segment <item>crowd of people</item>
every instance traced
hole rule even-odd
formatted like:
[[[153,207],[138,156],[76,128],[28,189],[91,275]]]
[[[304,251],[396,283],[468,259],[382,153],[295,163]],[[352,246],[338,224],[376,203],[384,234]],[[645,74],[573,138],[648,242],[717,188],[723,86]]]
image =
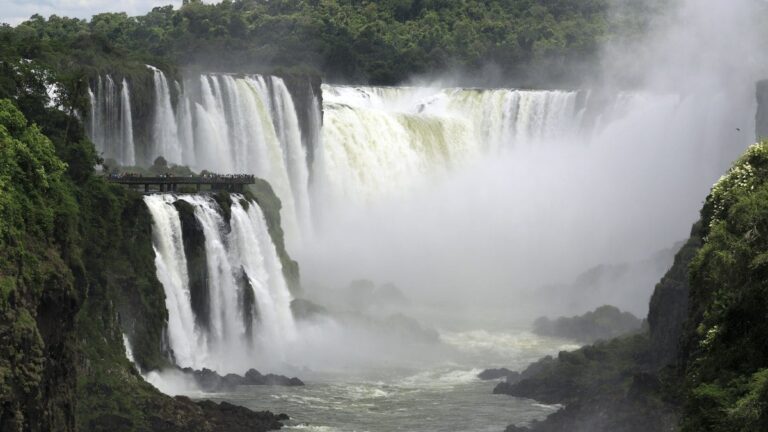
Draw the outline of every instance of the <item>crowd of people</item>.
[[[222,174],[205,172],[199,175],[189,174],[191,175],[176,175],[172,173],[167,173],[156,175],[145,175],[141,173],[133,172],[121,172],[117,173],[109,173],[107,178],[115,180],[126,179],[157,178],[198,178],[216,180],[254,180],[255,176],[251,174]]]
[[[199,176],[203,178],[220,179],[227,180],[232,179],[252,180],[256,177],[251,174],[223,174],[204,172]]]

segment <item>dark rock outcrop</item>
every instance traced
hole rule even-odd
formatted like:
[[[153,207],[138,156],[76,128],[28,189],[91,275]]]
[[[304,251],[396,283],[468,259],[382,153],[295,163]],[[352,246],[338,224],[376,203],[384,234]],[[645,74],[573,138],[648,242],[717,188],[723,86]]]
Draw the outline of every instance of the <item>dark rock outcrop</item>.
[[[242,314],[243,322],[249,342],[253,333],[253,324],[259,313],[255,295],[253,287],[244,268],[241,267],[235,276],[235,280],[238,288],[238,303]]]
[[[328,315],[327,309],[317,304],[305,299],[294,299],[290,305],[293,316],[298,320],[309,319],[320,316]]]
[[[243,407],[226,402],[222,402],[218,404],[211,401],[193,402],[201,408],[207,421],[213,425],[215,430],[230,432],[248,432],[265,431],[279,429],[283,426],[281,422],[289,419],[288,415],[282,414],[276,415],[268,411],[255,412]],[[192,403],[192,401],[183,397],[177,397],[176,399],[184,403]]]
[[[504,378],[507,383],[519,381],[520,377],[520,372],[512,371],[506,368],[499,368],[497,369],[487,369],[478,374],[478,378],[482,380],[496,380],[502,378]]]
[[[174,205],[178,212],[181,226],[184,250],[187,262],[187,267],[189,282],[191,307],[194,313],[197,325],[204,329],[208,329],[210,324],[210,291],[208,285],[209,280],[204,229],[195,215],[194,205],[182,200],[177,200]]]
[[[289,386],[303,386],[304,384],[301,380],[295,377],[290,378],[282,375],[268,374],[265,375],[254,369],[248,370],[243,376],[235,374],[229,374],[222,376],[212,370],[205,368],[201,370],[195,370],[191,368],[178,368],[184,374],[191,377],[202,391],[207,392],[224,392],[234,390],[237,386],[246,385],[266,385]]]
[[[290,418],[284,414],[274,414],[267,411],[255,412],[244,407],[225,402],[217,403],[208,400],[200,401],[194,401],[181,395],[174,398],[156,399],[146,400],[142,408],[147,412],[147,423],[139,424],[128,415],[119,413],[104,413],[91,417],[82,429],[91,432],[109,432],[138,430],[152,432],[262,432],[281,429],[284,421]]]
[[[320,75],[316,73],[306,73],[309,71],[304,71],[300,73],[292,73],[287,71],[279,70],[274,72],[282,78],[291,95],[295,105],[301,133],[303,146],[307,151],[307,165],[312,168],[313,164],[315,151],[319,143],[320,138],[319,134],[322,123],[322,92],[321,87],[322,83]],[[315,119],[312,112],[316,107],[320,112],[319,118]],[[316,103],[317,107],[310,106]]]
[[[538,318],[534,323],[533,332],[539,335],[567,338],[587,343],[608,339],[640,330],[642,321],[630,313],[621,311],[614,306],[606,305],[580,316],[558,318],[554,320],[544,317]]]
[[[768,138],[768,80],[762,80],[756,83],[756,90],[757,108],[755,120],[755,131],[756,139],[759,140]]]
[[[659,368],[676,363],[680,350],[680,339],[686,321],[688,317],[690,285],[688,275],[688,267],[702,244],[700,223],[696,223],[692,229],[690,238],[683,246],[675,257],[674,264],[657,285],[651,298],[648,317],[648,322],[650,334],[649,362],[654,367]]]
[[[301,287],[298,263],[289,256],[286,250],[284,232],[281,225],[281,220],[280,211],[282,206],[281,202],[268,182],[262,179],[256,178],[254,184],[247,187],[247,196],[254,199],[263,211],[267,224],[269,234],[274,244],[282,266],[282,270],[290,291],[295,294],[301,293]]]

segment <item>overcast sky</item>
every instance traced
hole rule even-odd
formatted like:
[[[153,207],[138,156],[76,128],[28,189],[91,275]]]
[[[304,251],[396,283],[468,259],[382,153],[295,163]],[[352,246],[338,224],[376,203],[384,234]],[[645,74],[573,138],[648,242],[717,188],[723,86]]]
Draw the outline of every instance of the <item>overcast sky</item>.
[[[27,19],[34,14],[37,13],[47,17],[53,14],[70,17],[89,18],[95,14],[106,12],[125,12],[132,16],[145,14],[154,7],[171,4],[177,7],[181,4],[181,0],[0,0],[0,22],[15,25]]]

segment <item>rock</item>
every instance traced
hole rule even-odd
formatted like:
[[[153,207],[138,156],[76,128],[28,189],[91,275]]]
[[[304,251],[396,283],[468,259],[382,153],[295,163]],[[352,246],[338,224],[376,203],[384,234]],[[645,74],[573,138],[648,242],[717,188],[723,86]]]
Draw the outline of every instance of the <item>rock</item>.
[[[487,369],[478,374],[478,378],[485,380],[494,380],[504,378],[506,382],[516,381],[520,379],[520,372],[512,371],[506,368],[499,368],[497,369]]]
[[[693,227],[691,238],[675,256],[674,264],[656,286],[651,302],[648,318],[649,328],[639,333],[589,345],[573,352],[562,352],[555,358],[548,356],[529,366],[521,375],[521,379],[515,383],[500,382],[493,392],[528,398],[551,404],[565,404],[564,408],[540,422],[534,422],[529,429],[534,432],[637,432],[677,430],[680,420],[679,405],[669,402],[670,383],[675,383],[675,377],[669,374],[670,368],[680,356],[680,336],[683,332],[688,309],[688,272],[691,261],[701,244],[698,224]],[[511,427],[506,430],[517,432],[525,429]]]
[[[245,373],[243,385],[271,385],[294,386],[303,386],[304,384],[302,381],[295,377],[289,378],[285,376],[272,374],[263,375],[255,369],[251,369]]]
[[[563,317],[553,320],[542,316],[534,322],[533,332],[539,335],[567,338],[587,343],[613,338],[639,330],[644,322],[628,312],[623,312],[613,306],[605,305],[581,316]]]
[[[702,244],[701,238],[699,234],[701,224],[696,224],[692,229],[690,238],[680,250],[675,257],[673,265],[656,286],[650,301],[648,319],[651,341],[650,354],[652,366],[659,368],[675,362],[680,350],[680,341],[684,326],[688,318],[690,285],[688,278],[689,266]]]
[[[243,407],[226,402],[216,403],[208,400],[200,401],[192,401],[191,399],[181,396],[177,396],[176,399],[184,404],[195,405],[202,409],[204,417],[213,426],[212,430],[232,432],[255,432],[280,429],[283,425],[281,422],[290,418],[285,414],[274,414],[268,411],[255,412]]]
[[[293,316],[297,319],[300,320],[310,319],[319,316],[328,315],[327,309],[319,305],[308,300],[299,298],[292,301],[290,305]]]
[[[303,386],[304,384],[301,380],[295,377],[290,378],[282,375],[270,374],[264,375],[254,369],[249,370],[242,376],[235,374],[229,374],[222,376],[216,372],[209,369],[197,370],[189,368],[178,369],[185,374],[192,377],[200,389],[204,392],[223,392],[234,391],[237,386],[246,385],[268,385],[291,386]]]
[[[206,330],[210,328],[210,296],[208,286],[209,279],[207,261],[207,253],[205,245],[205,235],[202,225],[195,215],[194,206],[183,200],[178,200],[173,203],[178,212],[182,233],[182,237],[188,272],[191,306],[194,313],[196,324]]]
[[[768,137],[768,80],[762,80],[756,83],[757,114],[756,112],[755,134],[758,141]]]

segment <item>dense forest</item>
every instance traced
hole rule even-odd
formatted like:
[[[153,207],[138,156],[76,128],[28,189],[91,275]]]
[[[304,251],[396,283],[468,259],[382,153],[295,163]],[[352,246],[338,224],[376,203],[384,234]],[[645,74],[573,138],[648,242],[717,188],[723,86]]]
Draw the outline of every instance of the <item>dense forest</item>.
[[[503,1],[388,0],[379,2],[364,0],[335,0],[225,1],[214,5],[188,0],[177,11],[170,6],[156,8],[144,16],[130,17],[120,12],[95,15],[91,21],[54,16],[47,19],[38,15],[15,27],[3,26],[0,30],[0,58],[9,61],[15,57],[41,61],[61,72],[115,69],[127,63],[149,63],[168,68],[193,65],[239,71],[261,72],[284,69],[320,74],[327,80],[392,85],[417,75],[445,71],[467,72],[496,71],[495,81],[531,86],[574,83],[577,78],[595,74],[601,44],[612,39],[631,37],[641,31],[663,1],[633,2],[622,0],[537,0]]]

